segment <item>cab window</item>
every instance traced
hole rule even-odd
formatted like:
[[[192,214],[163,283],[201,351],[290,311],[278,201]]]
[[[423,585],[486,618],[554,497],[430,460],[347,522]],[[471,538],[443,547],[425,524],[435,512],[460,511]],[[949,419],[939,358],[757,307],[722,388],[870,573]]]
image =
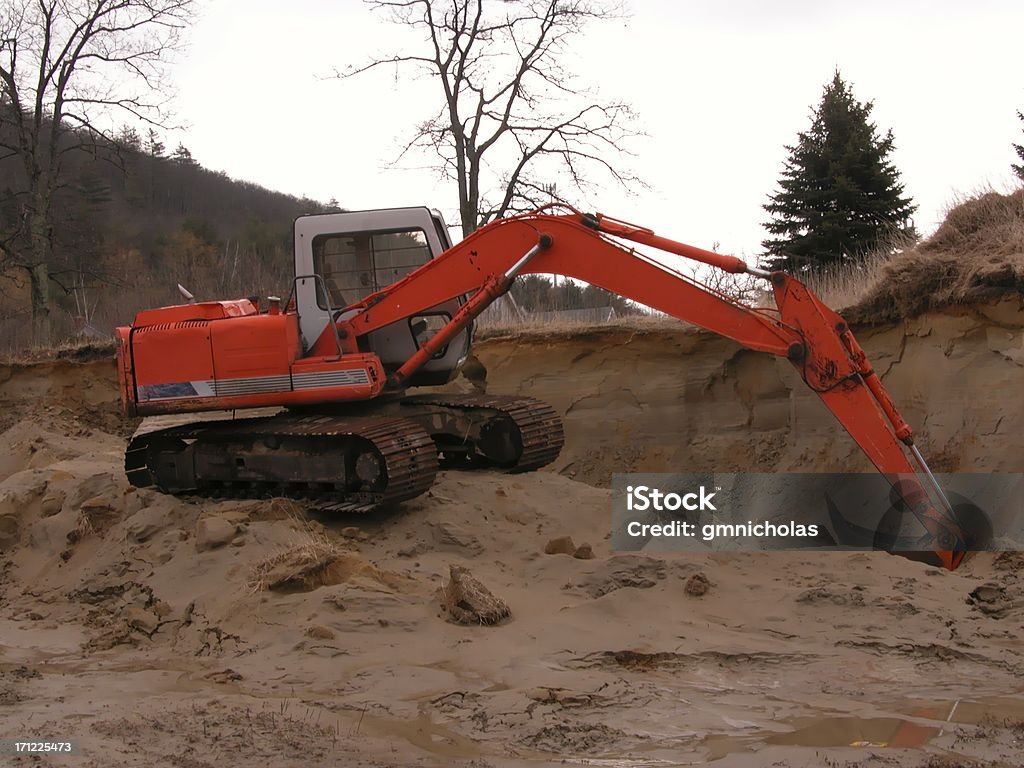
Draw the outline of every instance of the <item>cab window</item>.
[[[402,278],[429,260],[431,253],[425,233],[419,229],[399,231],[333,234],[316,236],[312,244],[314,268],[317,274],[322,276],[329,292],[330,306],[336,309],[355,303]],[[326,309],[327,303],[318,280],[317,290],[319,307]]]

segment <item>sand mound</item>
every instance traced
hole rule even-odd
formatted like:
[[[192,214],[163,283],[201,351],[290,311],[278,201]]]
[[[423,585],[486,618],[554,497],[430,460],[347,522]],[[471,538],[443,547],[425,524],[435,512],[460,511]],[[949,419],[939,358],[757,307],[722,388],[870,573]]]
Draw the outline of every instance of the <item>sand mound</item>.
[[[1024,188],[1008,195],[991,192],[963,202],[950,210],[944,222],[929,239],[895,257],[885,266],[872,289],[855,305],[843,312],[851,323],[879,323],[900,320],[948,305],[984,301],[1009,294],[1021,295],[1024,291]]]

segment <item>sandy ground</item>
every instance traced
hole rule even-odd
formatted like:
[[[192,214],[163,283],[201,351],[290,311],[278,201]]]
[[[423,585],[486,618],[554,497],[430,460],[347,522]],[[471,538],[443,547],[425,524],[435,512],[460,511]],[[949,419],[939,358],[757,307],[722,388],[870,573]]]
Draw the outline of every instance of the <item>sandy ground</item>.
[[[763,364],[697,348],[667,417],[656,419],[670,378],[654,376],[654,341],[633,346],[649,369],[619,360],[575,358],[551,343],[545,362],[531,346],[513,384],[511,342],[490,346],[492,390],[536,392],[562,377],[529,374],[530,367],[576,366],[576,387],[594,394],[573,404],[550,397],[567,417],[570,442],[556,470],[526,475],[443,473],[429,495],[395,510],[359,517],[314,519],[289,502],[192,502],[128,488],[122,476],[125,425],[117,419],[106,363],[8,370],[0,383],[5,453],[0,459],[0,736],[78,740],[82,756],[44,759],[6,758],[16,765],[149,766],[515,766],[574,764],[597,766],[1024,766],[1024,556],[982,554],[953,574],[880,553],[613,554],[609,548],[610,494],[598,477],[621,463],[682,462],[678,437],[719,416],[724,427],[689,450],[707,462],[794,465],[813,456],[820,470],[852,450],[793,405],[770,377],[742,373]],[[936,411],[925,434],[951,456],[950,467],[1020,469],[1019,433],[1000,435],[1022,419],[1018,406],[1001,397],[1003,411],[990,419],[980,404]],[[975,367],[1003,386],[1020,379],[1018,319],[980,328],[976,317],[945,345],[947,365]],[[512,611],[494,626],[455,624],[439,596],[454,566],[464,566]],[[891,380],[913,382],[903,401],[916,411],[958,390],[925,391],[914,371],[900,372],[900,359],[934,366],[932,333],[919,333],[888,365]],[[575,553],[545,554],[551,540],[571,535]],[[666,370],[685,349],[663,350]],[[953,444],[954,421],[966,438]]]
[[[548,472],[527,476],[445,473],[428,496],[399,510],[351,520],[312,521],[283,502],[188,502],[127,488],[118,470],[123,440],[95,431],[73,439],[22,421],[2,435],[19,469],[0,484],[0,526],[4,560],[0,634],[0,733],[79,740],[85,756],[62,760],[88,766],[214,766],[227,759],[248,765],[545,765],[563,760],[590,765],[820,765],[824,759],[868,765],[923,765],[930,756],[1017,766],[1024,748],[1021,561],[1014,555],[980,555],[954,575],[883,554],[713,554],[670,557],[613,554],[608,550],[609,493]],[[461,626],[447,621],[438,596],[452,564],[465,566],[511,607],[512,617],[497,626]],[[595,558],[543,553],[547,542],[565,534],[592,546]]]

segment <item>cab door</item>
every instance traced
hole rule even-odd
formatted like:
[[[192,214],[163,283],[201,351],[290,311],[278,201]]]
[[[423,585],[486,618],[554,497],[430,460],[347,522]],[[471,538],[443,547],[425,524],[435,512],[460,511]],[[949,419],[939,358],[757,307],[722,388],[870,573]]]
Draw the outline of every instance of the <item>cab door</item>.
[[[327,327],[331,317],[344,320],[356,312],[347,307],[401,279],[451,246],[441,214],[426,208],[400,208],[303,216],[295,221],[296,293],[303,347],[309,350]],[[426,340],[449,320],[463,302],[462,296],[368,334],[366,351],[376,353],[389,373],[408,360]],[[472,326],[465,329],[409,380],[408,386],[425,386],[445,383],[455,376],[468,354],[472,331]]]

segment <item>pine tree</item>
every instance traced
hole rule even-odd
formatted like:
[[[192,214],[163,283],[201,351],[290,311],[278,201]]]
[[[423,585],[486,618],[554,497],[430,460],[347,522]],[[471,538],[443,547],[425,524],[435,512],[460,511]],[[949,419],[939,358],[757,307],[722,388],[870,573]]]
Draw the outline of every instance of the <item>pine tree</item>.
[[[197,164],[189,150],[180,142],[173,154],[172,159],[175,163],[185,166],[193,166]]]
[[[1012,167],[1017,177],[1022,181],[1024,181],[1024,145],[1020,144],[1013,144],[1014,148],[1020,160],[1022,161],[1020,165],[1013,164]],[[1021,121],[1024,121],[1024,113],[1018,111],[1017,113],[1018,117]]]
[[[825,87],[821,101],[813,115],[811,129],[798,134],[797,144],[785,147],[788,153],[778,190],[763,207],[773,218],[763,226],[775,237],[762,242],[767,263],[773,268],[785,268],[791,271],[847,260],[875,249],[897,234],[916,236],[908,219],[917,208],[905,195],[897,168],[887,159],[895,146],[891,130],[880,138],[870,118],[873,102],[860,103],[854,97],[850,88],[836,71],[832,82]]]
[[[146,149],[150,156],[156,158],[162,158],[164,155],[166,147],[160,140],[155,131],[151,128],[148,132],[146,143]]]
[[[128,125],[124,125],[117,134],[116,141],[119,146],[138,151],[141,150],[142,142],[138,132],[134,127]]]

